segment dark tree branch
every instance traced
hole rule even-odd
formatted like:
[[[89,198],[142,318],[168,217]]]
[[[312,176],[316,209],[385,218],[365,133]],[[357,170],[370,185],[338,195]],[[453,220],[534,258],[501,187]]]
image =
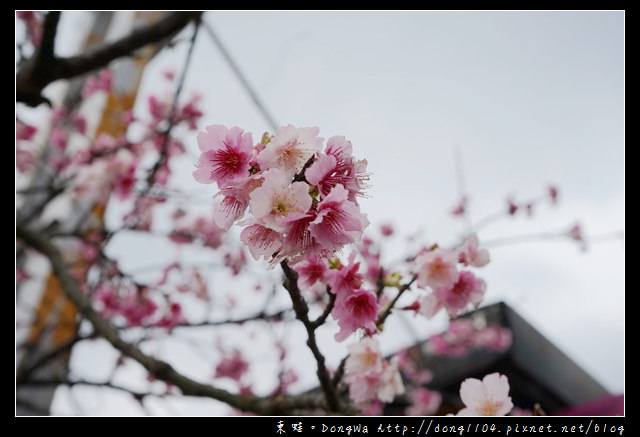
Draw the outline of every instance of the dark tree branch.
[[[57,27],[61,13],[60,11],[50,11],[44,18],[42,41],[36,53],[37,63],[48,62],[52,60],[55,56],[55,40],[57,31]]]
[[[34,379],[26,381],[21,381],[17,383],[22,385],[42,387],[64,385],[71,387],[75,385],[83,385],[97,387],[103,387],[125,392],[130,394],[137,399],[141,399],[147,396],[153,396],[162,397],[167,395],[155,393],[138,391],[114,384],[109,381],[100,382],[96,381],[80,380],[74,380],[63,378],[55,378],[51,379]]]
[[[312,393],[294,396],[261,397],[246,395],[236,395],[222,389],[196,381],[176,371],[169,363],[155,358],[146,354],[134,345],[123,340],[119,335],[117,330],[94,310],[90,301],[82,292],[79,285],[67,269],[60,251],[46,236],[30,230],[23,223],[16,223],[16,236],[29,246],[46,256],[67,297],[75,304],[78,310],[92,325],[96,334],[104,338],[115,348],[128,357],[133,359],[143,366],[146,370],[157,378],[176,386],[185,395],[190,396],[205,397],[218,400],[238,409],[264,415],[286,415],[296,411],[307,409],[327,409],[327,405],[322,398]]]
[[[112,43],[103,45],[81,55],[64,58],[56,57],[53,52],[56,29],[60,12],[51,12],[46,16],[43,42],[36,55],[26,61],[21,67],[16,76],[16,101],[32,106],[37,106],[48,101],[42,95],[42,90],[49,84],[57,80],[68,79],[105,67],[112,61],[119,58],[132,55],[139,49],[149,44],[160,42],[174,35],[192,21],[199,21],[203,11],[194,12],[175,12],[167,15],[156,22],[135,30],[128,35]]]
[[[336,299],[336,295],[330,291],[328,286],[329,301],[326,307],[321,315],[314,321],[310,323],[311,327],[315,329],[324,324],[326,320],[330,314],[335,304]]]
[[[328,406],[331,411],[345,413],[351,413],[347,407],[342,405],[338,396],[327,369],[325,365],[325,359],[319,349],[315,335],[315,331],[319,324],[310,321],[308,315],[308,306],[301,294],[297,284],[297,273],[290,267],[286,261],[282,261],[280,264],[285,275],[284,285],[288,292],[292,300],[293,306],[296,316],[304,325],[308,335],[307,344],[313,355],[317,364],[317,375]],[[323,315],[319,320],[323,320],[327,316]]]
[[[32,375],[38,369],[57,357],[61,354],[69,352],[74,345],[85,338],[77,336],[62,344],[39,358],[36,362],[32,363],[27,368],[18,368],[16,375],[16,384],[19,384],[29,382]]]

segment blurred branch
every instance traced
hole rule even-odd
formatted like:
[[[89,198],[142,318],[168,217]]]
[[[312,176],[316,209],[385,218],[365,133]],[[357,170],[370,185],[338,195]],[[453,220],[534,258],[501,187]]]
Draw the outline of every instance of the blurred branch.
[[[128,35],[111,43],[103,45],[80,55],[64,58],[56,57],[54,51],[54,41],[60,13],[55,11],[47,14],[45,20],[43,42],[33,57],[27,60],[21,65],[16,77],[16,101],[35,107],[48,101],[42,94],[43,89],[49,84],[57,80],[68,79],[105,67],[112,61],[118,58],[134,55],[135,51],[149,44],[161,41],[172,36],[182,29],[191,22],[199,20],[203,12],[199,11],[191,12],[176,12],[169,14],[153,23],[135,30]]]
[[[147,178],[147,190],[153,186],[154,180],[157,173],[160,169],[162,165],[167,159],[169,142],[170,142],[171,133],[175,125],[176,121],[174,116],[178,105],[178,101],[183,88],[189,65],[192,58],[193,51],[201,22],[196,21],[195,26],[185,60],[184,66],[176,89],[171,107],[168,116],[168,126],[165,132],[163,132],[163,141],[159,157],[151,169]]]
[[[30,378],[34,372],[61,354],[68,353],[75,344],[82,340],[87,339],[84,337],[75,336],[74,338],[60,345],[39,358],[36,362],[31,363],[28,367],[22,367],[17,369],[16,376],[16,385],[27,383],[31,382]],[[26,343],[25,347],[30,347],[30,345]]]
[[[204,27],[210,37],[214,42],[227,62],[239,81],[267,122],[267,124],[275,131],[279,127],[274,118],[266,108],[266,107],[256,92],[250,84],[233,58],[213,29],[212,26],[205,21],[203,21]]]
[[[134,345],[125,341],[119,336],[118,331],[95,311],[89,300],[81,291],[79,285],[67,269],[60,251],[46,236],[29,229],[23,223],[16,223],[16,234],[24,243],[46,256],[66,295],[76,306],[78,310],[92,325],[96,334],[104,338],[117,350],[141,364],[146,370],[157,378],[178,387],[184,395],[216,399],[238,409],[264,415],[281,415],[304,409],[328,409],[323,399],[313,394],[305,394],[293,396],[261,397],[246,395],[236,395],[222,389],[196,381],[176,371],[169,363],[155,358],[146,354]]]

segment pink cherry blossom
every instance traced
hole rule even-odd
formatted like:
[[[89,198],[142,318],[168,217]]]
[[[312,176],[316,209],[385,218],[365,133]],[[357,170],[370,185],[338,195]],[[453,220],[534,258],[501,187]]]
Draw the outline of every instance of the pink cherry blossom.
[[[113,159],[109,160],[108,173],[109,176],[112,180],[113,190],[120,200],[125,200],[131,197],[136,180],[137,180],[135,174],[138,164],[138,160],[126,149],[122,149],[118,151]]]
[[[404,386],[399,372],[396,365],[392,362],[382,361],[383,370],[375,373],[357,374],[346,374],[345,379],[349,387],[349,397],[357,404],[362,404],[373,401],[380,401],[386,403],[392,402],[396,396],[404,393]]]
[[[37,131],[37,128],[24,122],[16,117],[16,141],[22,141],[20,140],[28,141],[32,140],[34,136]]]
[[[466,212],[468,200],[468,197],[463,195],[460,200],[458,204],[454,206],[451,211],[451,214],[455,216],[463,216]]]
[[[476,277],[471,271],[461,271],[458,280],[452,287],[437,287],[433,293],[443,307],[446,309],[450,316],[455,316],[466,312],[468,305],[473,305],[477,307],[481,302],[484,296],[486,285],[483,279]]]
[[[442,395],[438,392],[419,386],[412,389],[410,393],[411,405],[405,409],[406,416],[431,416],[436,414],[442,402]]]
[[[373,401],[392,402],[396,395],[404,394],[404,385],[398,367],[398,357],[394,357],[389,361],[382,359],[379,342],[374,337],[364,337],[357,343],[348,346],[349,355],[345,363],[345,381],[349,387],[349,396],[356,404],[362,404]]]
[[[339,161],[344,161],[352,159],[353,148],[352,143],[343,136],[337,135],[331,137],[327,140],[327,144],[325,150],[326,153],[335,157]]]
[[[311,207],[313,199],[309,194],[309,189],[307,184],[303,182],[291,182],[290,178],[281,170],[277,168],[273,168],[264,172],[264,180],[261,186],[253,190],[250,195],[249,209],[253,216],[263,225],[280,232],[288,228],[287,219],[303,217]]]
[[[82,91],[82,95],[85,99],[99,91],[110,91],[112,87],[112,72],[108,69],[102,69],[98,74],[91,76],[87,79],[85,83]]]
[[[322,247],[329,251],[339,250],[342,246],[359,241],[362,235],[363,230],[369,223],[366,215],[361,212],[357,204],[348,199],[349,192],[341,185],[337,185],[331,191],[317,206],[316,217],[310,224],[309,230],[311,234]]]
[[[253,224],[243,229],[240,236],[241,241],[247,245],[252,256],[257,260],[263,257],[267,260],[271,259],[275,253],[279,251],[282,247],[283,241],[280,233],[259,224]]]
[[[467,353],[469,348],[469,341],[475,330],[472,319],[462,318],[463,319],[451,320],[448,330],[440,334],[432,335],[429,339],[427,344],[430,351],[436,355],[445,356],[461,356]]]
[[[140,326],[151,320],[158,310],[158,305],[150,299],[147,289],[140,289],[133,287],[125,287],[121,286],[117,287],[113,284],[105,282],[99,285],[93,296],[102,315],[109,318],[118,317],[122,317],[128,326]]]
[[[28,172],[34,168],[37,162],[37,158],[35,152],[31,150],[24,148],[16,143],[16,157],[15,157],[17,169],[21,172]]]
[[[427,344],[430,351],[436,355],[449,356],[461,356],[467,353],[472,348],[476,349],[480,348],[498,351],[503,351],[511,347],[512,335],[509,329],[496,324],[492,324],[480,327],[476,327],[473,320],[469,318],[460,318],[455,320],[451,320],[448,330],[442,333],[430,336]]]
[[[507,377],[498,373],[492,373],[484,377],[481,381],[474,378],[467,378],[461,383],[460,390],[460,397],[465,407],[457,413],[461,416],[505,416],[514,408],[509,392],[509,383]]]
[[[181,305],[176,302],[171,302],[166,312],[160,320],[155,323],[155,326],[171,329],[178,325],[186,322],[186,319],[183,314]]]
[[[249,247],[254,258],[265,257],[272,265],[283,259],[288,259],[292,265],[308,256],[327,257],[342,249],[344,245],[359,241],[365,228],[369,223],[355,200],[355,196],[363,194],[366,161],[355,161],[351,154],[351,143],[343,137],[335,136],[330,138],[324,153],[320,152],[323,140],[318,135],[318,128],[297,128],[291,125],[280,128],[274,136],[264,135],[260,143],[255,145],[245,140],[248,135],[238,128],[228,129],[222,126],[208,126],[198,137],[201,154],[194,175],[195,180],[204,183],[217,182],[220,190],[216,195],[223,198],[215,207],[213,219],[217,226],[225,230],[241,220],[248,210],[250,216],[239,223],[248,226],[242,233],[241,238]],[[335,177],[325,184],[314,179],[314,173],[319,175],[327,170]],[[310,183],[309,179],[318,182],[319,186]],[[158,106],[157,111],[164,112]]]
[[[331,269],[324,273],[327,283],[331,286],[333,293],[340,295],[347,294],[352,291],[359,289],[362,285],[364,280],[363,276],[359,271],[360,263],[355,261],[356,253],[352,252],[349,256],[347,264],[341,264],[336,268]]]
[[[327,195],[333,187],[341,181],[340,175],[337,175],[334,171],[336,167],[336,159],[334,156],[320,153],[314,162],[305,172],[305,178],[310,184],[316,186],[320,194]]]
[[[101,153],[106,154],[106,153],[114,150],[120,146],[121,142],[115,137],[105,132],[100,132],[93,144],[93,151],[99,154]]]
[[[85,116],[80,114],[75,114],[71,117],[71,121],[76,131],[81,134],[85,134],[86,132],[87,126],[87,122]]]
[[[443,248],[436,248],[436,249],[425,252],[417,256],[415,262],[417,266],[418,270],[417,282],[418,286],[424,288],[429,287],[433,288],[438,287],[451,287],[458,279],[458,274],[457,266],[458,258],[455,252],[449,249]]]
[[[205,247],[216,249],[222,245],[222,238],[224,234],[224,230],[217,226],[216,223],[204,217],[200,216],[195,218],[192,227],[193,233]]]
[[[512,333],[510,329],[497,325],[489,325],[484,328],[474,332],[470,339],[470,343],[475,347],[480,348],[485,348],[497,351],[503,351],[509,348],[512,343]]]
[[[326,255],[327,251],[320,246],[313,237],[309,230],[309,225],[315,219],[314,211],[312,210],[305,214],[300,213],[292,214],[282,220],[282,222],[287,228],[283,246],[282,255],[287,257],[291,260],[296,261],[303,256],[312,257],[310,256],[320,257]]]
[[[377,398],[377,393],[380,382],[380,377],[379,373],[355,374],[347,374],[345,377],[345,381],[348,385],[349,389],[349,396],[354,403],[359,404],[368,402]]]
[[[174,123],[181,122],[185,122],[187,126],[190,130],[196,130],[199,119],[203,116],[203,112],[198,106],[202,96],[198,94],[193,94],[189,101],[182,105],[177,108],[176,121],[175,119]]]
[[[570,229],[567,234],[571,239],[579,243],[580,246],[583,251],[587,251],[587,245],[582,226],[578,223],[575,223]]]
[[[148,197],[139,197],[134,204],[134,208],[128,213],[124,215],[123,219],[126,225],[132,229],[143,230],[150,230],[152,225],[154,216],[153,212],[154,208],[160,201],[152,197],[146,196]]]
[[[233,225],[233,223],[242,218],[248,206],[248,201],[231,194],[223,197],[223,198],[214,208],[213,220],[221,228],[227,230]]]
[[[170,104],[168,99],[161,100],[154,95],[150,95],[147,101],[149,112],[153,119],[154,124],[162,122],[168,118],[170,109]]]
[[[203,183],[211,183],[216,182],[220,188],[225,187],[232,180],[249,176],[250,162],[253,156],[253,144],[252,135],[237,127],[229,129],[219,125],[207,126],[204,132],[200,132],[197,139],[201,154],[196,169],[193,174],[197,181]]]
[[[108,163],[104,160],[96,160],[91,165],[87,165],[80,168],[73,182],[73,193],[76,198],[86,199],[100,203],[106,203],[107,200],[111,193],[111,185],[108,177]]]
[[[375,323],[379,310],[379,306],[374,295],[371,291],[360,289],[349,293],[337,295],[336,301],[332,312],[331,313],[338,323],[340,327],[340,331],[334,336],[337,341],[342,341],[357,330],[362,328],[369,333],[377,332],[377,328]]]
[[[207,282],[201,273],[199,268],[194,267],[180,275],[181,282],[176,287],[179,292],[192,294],[197,298],[203,301],[209,301],[211,297],[208,290]]]
[[[279,380],[279,384],[273,394],[282,394],[286,393],[289,389],[289,387],[296,383],[299,379],[297,372],[293,369],[287,368],[278,374]]]
[[[383,236],[387,237],[391,236],[394,232],[394,228],[392,224],[390,223],[384,223],[380,225],[380,231]]]
[[[273,168],[279,168],[290,180],[301,171],[309,159],[313,157],[322,146],[323,139],[317,136],[319,131],[318,127],[307,127],[297,128],[291,125],[280,128],[257,156],[257,161],[262,170]]]
[[[225,266],[229,268],[233,276],[238,276],[242,272],[245,267],[247,262],[244,248],[238,247],[226,253],[224,257],[224,262]]]
[[[404,385],[398,367],[398,356],[393,356],[390,361],[384,361],[382,371],[380,375],[379,385],[377,393],[377,397],[380,401],[388,403],[392,402],[395,397],[404,393]]]
[[[52,149],[59,153],[63,153],[67,146],[67,133],[65,129],[61,126],[54,126],[50,134],[50,139],[49,139],[51,143]]]
[[[396,355],[398,358],[398,366],[404,376],[413,386],[424,385],[429,383],[433,380],[434,376],[433,372],[421,364],[418,356],[421,352],[416,350],[415,348],[406,348],[399,351]]]
[[[239,350],[235,349],[230,354],[224,357],[221,362],[217,365],[214,377],[217,378],[228,378],[233,380],[239,382],[248,371],[249,369],[249,364],[244,358]]]
[[[462,248],[459,253],[459,262],[465,265],[470,265],[476,267],[482,267],[488,264],[491,259],[487,250],[478,248],[479,242],[476,234],[471,234],[465,241]]]
[[[509,215],[515,215],[515,214],[519,208],[519,207],[515,202],[512,197],[508,197],[510,198],[507,198],[507,211]]]
[[[262,177],[256,175],[234,180],[232,184],[222,189],[216,196],[223,196],[223,199],[214,208],[214,213],[213,217],[216,224],[221,228],[227,230],[237,221],[243,217],[249,205],[250,198],[249,196],[251,192],[262,184]]]
[[[347,346],[349,354],[345,364],[345,372],[358,374],[379,373],[382,369],[382,357],[380,347],[378,341],[372,337],[363,337],[359,342]]]
[[[305,171],[305,178],[310,184],[315,186],[319,193],[324,196],[328,195],[331,190],[337,185],[342,185],[349,193],[348,197],[350,201],[356,202],[356,197],[363,196],[366,185],[366,181],[369,176],[366,170],[367,165],[366,161],[356,161],[351,154],[352,148],[351,143],[342,136],[334,136],[327,140],[327,145],[325,149],[325,153],[319,153],[318,157],[310,167]]]
[[[555,205],[558,203],[558,188],[554,185],[549,185],[548,188],[548,192],[549,198],[552,204]]]
[[[31,279],[31,277],[25,270],[21,268],[17,268],[16,271],[16,284],[20,284],[25,281]]]
[[[328,266],[325,259],[315,256],[311,256],[296,264],[291,268],[298,273],[298,281],[297,281],[299,288],[304,289],[310,288],[317,282],[324,282],[328,270]]]

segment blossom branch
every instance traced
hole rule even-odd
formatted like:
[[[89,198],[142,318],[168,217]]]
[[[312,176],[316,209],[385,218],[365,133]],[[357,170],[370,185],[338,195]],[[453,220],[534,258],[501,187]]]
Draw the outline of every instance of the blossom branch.
[[[329,296],[329,301],[323,312],[315,321],[311,322],[311,326],[315,329],[324,324],[326,320],[330,314],[333,309],[336,299],[336,294],[328,292]]]
[[[84,337],[76,336],[42,356],[35,362],[31,363],[28,367],[22,367],[17,369],[16,376],[16,384],[29,383],[31,382],[30,378],[33,373],[46,364],[57,357],[61,354],[69,352],[73,346],[80,341],[85,339]],[[27,344],[26,347],[30,347]]]
[[[297,284],[298,275],[288,264],[285,260],[280,263],[285,276],[285,280],[284,285],[292,300],[294,310],[298,319],[302,322],[306,329],[308,337],[307,344],[311,351],[317,363],[317,375],[329,408],[331,411],[341,411],[340,403],[333,384],[329,376],[329,373],[325,365],[325,359],[318,347],[316,340],[315,333],[316,325],[309,320],[308,315],[308,306],[301,294]]]
[[[81,291],[79,285],[67,269],[60,251],[47,237],[27,228],[23,223],[16,223],[16,236],[26,244],[47,257],[55,274],[59,280],[66,295],[76,306],[78,310],[91,324],[97,334],[104,338],[117,350],[136,361],[157,378],[173,385],[180,389],[184,395],[211,398],[225,403],[235,408],[264,415],[272,415],[287,414],[302,409],[324,409],[328,407],[325,401],[312,394],[293,396],[280,396],[273,398],[260,397],[245,395],[236,395],[222,389],[196,381],[176,371],[169,363],[155,358],[146,354],[134,345],[123,340],[113,326],[96,312],[88,298]]]
[[[195,26],[185,60],[185,64],[175,92],[171,108],[168,115],[168,121],[169,125],[164,133],[164,138],[161,148],[160,155],[151,170],[148,176],[147,181],[149,189],[153,185],[155,176],[160,169],[162,165],[167,159],[168,149],[171,133],[176,122],[175,117],[176,109],[178,105],[178,101],[183,88],[186,75],[192,56],[193,51],[198,33],[200,22],[199,20],[195,22]]]
[[[171,394],[169,393],[157,393],[136,391],[132,389],[115,384],[110,381],[99,381],[75,380],[64,378],[54,378],[50,379],[36,379],[23,382],[21,384],[32,386],[38,386],[42,387],[64,385],[71,387],[77,385],[83,385],[97,387],[102,387],[124,392],[129,394],[139,401],[148,396],[163,397]]]
[[[26,61],[21,67],[16,76],[16,101],[35,107],[48,101],[41,93],[48,84],[61,79],[69,79],[104,67],[117,58],[133,55],[135,51],[147,45],[170,37],[179,31],[192,21],[199,19],[203,12],[174,12],[153,23],[135,30],[125,37],[111,43],[103,45],[81,55],[65,58],[55,57],[53,44],[54,39],[47,36],[55,36],[60,13],[54,11],[46,15],[43,42],[39,49],[37,55]]]

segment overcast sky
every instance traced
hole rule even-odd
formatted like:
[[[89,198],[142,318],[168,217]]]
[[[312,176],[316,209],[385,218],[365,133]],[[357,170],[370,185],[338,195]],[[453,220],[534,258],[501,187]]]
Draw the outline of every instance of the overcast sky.
[[[448,244],[463,230],[463,223],[449,214],[463,188],[469,195],[472,222],[503,208],[508,196],[521,201],[542,195],[551,182],[560,189],[560,203],[553,209],[545,202],[530,220],[521,215],[495,223],[480,232],[480,242],[511,236],[560,231],[580,221],[588,237],[624,230],[624,12],[554,12],[334,11],[211,11],[204,18],[224,44],[277,123],[320,127],[320,136],[344,135],[353,142],[355,156],[368,160],[372,186],[361,207],[373,224],[391,221],[402,235],[421,230],[429,241]],[[503,300],[615,394],[624,390],[625,279],[623,240],[601,239],[590,244],[586,253],[567,239],[496,246],[491,250],[492,262],[481,273],[488,284],[487,303]],[[270,127],[205,31],[201,32],[185,88],[204,93],[205,123],[238,126],[254,133],[254,139]],[[147,72],[151,79],[167,67],[181,66],[184,53],[179,48],[157,58]],[[153,80],[140,88],[143,94],[153,91]],[[401,241],[389,249],[403,255]],[[192,154],[198,153],[194,135],[190,145]]]

